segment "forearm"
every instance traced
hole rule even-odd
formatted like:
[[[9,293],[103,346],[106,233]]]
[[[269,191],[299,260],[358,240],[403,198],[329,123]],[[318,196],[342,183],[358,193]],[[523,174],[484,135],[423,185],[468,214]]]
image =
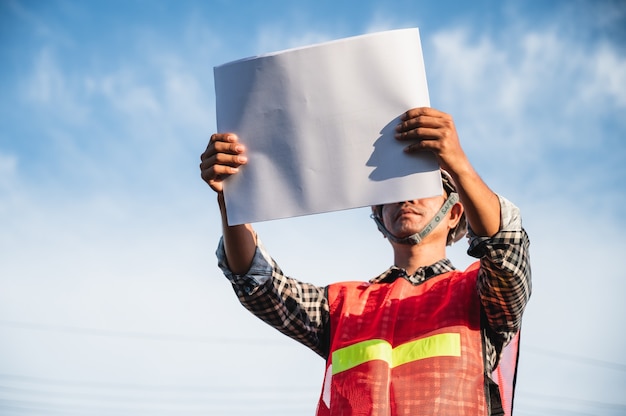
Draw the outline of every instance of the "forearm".
[[[500,229],[501,224],[500,220],[501,216],[499,198],[486,184],[480,177],[468,161],[448,171],[456,184],[460,199],[464,209],[465,215],[470,227],[477,236],[486,237],[494,236]]]
[[[218,192],[218,202],[222,219],[222,223],[224,246],[226,257],[230,270],[236,274],[245,274],[249,269],[255,254],[257,242],[256,241],[256,234],[250,224],[246,224],[230,226],[228,224],[226,209],[223,194]]]
[[[292,338],[309,347],[325,358],[328,348],[326,334],[329,311],[324,288],[298,281],[285,275],[276,263],[266,251],[261,241],[257,239],[257,246],[249,269],[243,274],[237,274],[233,273],[226,261],[224,239],[221,239],[216,252],[219,267],[231,283],[241,304],[263,321]]]
[[[275,264],[272,278],[248,293],[237,290],[238,298],[242,305],[260,319],[284,334],[308,347],[324,358],[327,358],[328,350],[325,332],[328,326],[329,314],[328,303],[325,296],[324,288],[302,282],[284,275]]]

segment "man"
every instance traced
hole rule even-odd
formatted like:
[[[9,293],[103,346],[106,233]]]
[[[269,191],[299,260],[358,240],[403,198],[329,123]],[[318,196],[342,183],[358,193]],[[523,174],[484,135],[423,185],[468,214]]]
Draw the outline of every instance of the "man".
[[[223,236],[217,251],[220,266],[232,284],[242,304],[259,317],[282,332],[309,347],[327,360],[327,369],[317,415],[493,415],[510,413],[511,401],[502,395],[491,374],[503,364],[515,368],[516,357],[503,356],[503,350],[519,332],[523,312],[531,292],[528,238],[522,227],[518,209],[510,202],[491,191],[474,170],[460,144],[453,120],[449,115],[431,108],[414,108],[405,113],[396,129],[396,140],[406,141],[405,153],[430,151],[437,157],[444,178],[444,195],[374,207],[371,214],[393,248],[394,262],[390,269],[367,282],[344,282],[318,287],[287,277],[268,254],[250,224],[228,227],[222,191],[222,181],[248,162],[244,146],[234,134],[214,134],[201,158],[202,177],[217,194],[223,222]],[[481,260],[463,272],[456,270],[446,257],[446,245],[466,235],[465,222],[470,239],[469,254]],[[503,391],[512,381],[514,372],[498,386]]]

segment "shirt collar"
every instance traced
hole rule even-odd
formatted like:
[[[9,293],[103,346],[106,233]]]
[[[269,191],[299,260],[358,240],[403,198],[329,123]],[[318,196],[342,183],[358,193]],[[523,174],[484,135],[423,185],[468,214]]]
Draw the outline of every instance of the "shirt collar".
[[[386,271],[380,275],[370,280],[370,283],[391,283],[400,277],[404,278],[414,285],[419,284],[434,276],[455,270],[455,268],[449,259],[445,258],[431,265],[418,268],[415,273],[409,276],[404,269],[394,266],[391,267]]]

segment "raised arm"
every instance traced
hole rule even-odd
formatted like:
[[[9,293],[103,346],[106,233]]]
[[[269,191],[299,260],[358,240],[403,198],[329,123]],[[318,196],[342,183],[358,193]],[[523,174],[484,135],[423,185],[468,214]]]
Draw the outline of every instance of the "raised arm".
[[[440,166],[450,173],[456,183],[468,222],[475,237],[470,242],[470,254],[481,259],[481,268],[478,281],[478,291],[491,328],[503,335],[507,341],[520,326],[522,315],[531,293],[531,273],[528,248],[529,244],[528,237],[522,227],[519,211],[514,205],[493,193],[474,170],[460,145],[457,133],[451,116],[431,108],[416,108],[406,112],[397,130],[397,139],[415,141],[405,148],[406,152],[431,151],[437,156]]]
[[[466,217],[475,235],[489,237],[494,235],[500,230],[500,206],[498,197],[483,181],[470,163],[461,146],[452,117],[444,112],[428,107],[410,109],[403,115],[402,120],[396,130],[396,139],[403,141],[416,141],[405,148],[405,152],[432,151],[438,159],[439,165],[451,175],[456,184]]]
[[[200,169],[203,180],[216,192],[221,215],[225,251],[230,270],[236,274],[242,274],[248,271],[254,256],[256,248],[256,234],[250,224],[228,226],[227,216],[223,193],[223,182],[225,178],[238,172],[240,167],[247,163],[246,150],[244,145],[240,143],[236,135],[229,133],[218,133],[212,135],[208,145],[201,157]]]

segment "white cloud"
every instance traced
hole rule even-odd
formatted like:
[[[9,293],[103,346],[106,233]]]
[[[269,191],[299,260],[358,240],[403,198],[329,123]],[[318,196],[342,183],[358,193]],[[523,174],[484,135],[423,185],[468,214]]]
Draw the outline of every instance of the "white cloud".
[[[135,71],[126,69],[105,75],[99,78],[88,78],[85,82],[86,89],[91,93],[95,93],[103,95],[111,106],[127,116],[137,117],[157,115],[161,111],[161,106],[152,86],[147,83],[142,83]]]
[[[548,193],[561,192],[565,204],[585,205],[591,210],[598,210],[622,220],[619,209],[609,210],[600,203],[598,191],[602,192],[602,199],[614,201],[618,205],[624,201],[624,194],[612,184],[626,180],[624,169],[626,146],[621,138],[626,126],[626,120],[618,115],[623,111],[626,80],[626,57],[619,53],[617,45],[604,42],[581,42],[577,37],[565,36],[568,30],[559,26],[527,28],[513,24],[514,29],[499,37],[483,37],[466,28],[438,32],[432,39],[435,59],[428,69],[432,100],[455,117],[463,145],[476,166],[497,189],[512,189],[514,193],[523,190],[523,197],[542,198]]]
[[[266,25],[259,28],[259,32],[256,41],[256,54],[263,54],[275,52],[293,48],[301,47],[328,41],[336,38],[330,30],[327,31],[310,29],[306,31],[298,31],[294,33],[293,29],[278,25]],[[241,56],[238,58],[243,58],[246,56]]]
[[[16,174],[17,166],[17,157],[13,155],[0,153],[0,189],[7,188],[11,185],[14,178]]]
[[[27,84],[27,97],[36,103],[49,104],[53,96],[60,91],[65,90],[64,81],[56,66],[52,61],[50,50],[41,51],[37,60],[32,78]]]
[[[468,29],[438,32],[431,42],[435,50],[435,61],[429,71],[440,95],[436,98],[459,108],[459,114],[469,113],[475,121],[471,128],[482,131],[478,124],[495,124],[501,130],[491,137],[507,137],[507,145],[529,145],[529,131],[532,140],[548,133],[552,141],[558,141],[561,145],[576,146],[583,145],[572,132],[580,132],[582,122],[593,122],[593,119],[581,120],[579,116],[584,113],[594,118],[602,111],[615,111],[624,105],[626,69],[626,58],[619,55],[615,47],[609,44],[581,44],[570,38],[561,36],[558,28],[545,28],[532,31],[508,34],[505,42],[498,42],[497,38],[480,38],[474,41]],[[504,125],[511,126],[504,136]]]
[[[67,79],[67,74],[63,72],[58,63],[53,49],[49,47],[43,47],[34,57],[32,72],[22,82],[23,99],[37,106],[36,108],[51,113],[69,123],[74,124],[84,122],[89,113],[88,108],[81,104],[77,84]]]
[[[580,100],[596,103],[599,101],[609,100],[608,105],[623,109],[626,108],[626,56],[620,54],[610,43],[602,43],[586,58],[587,62],[588,82],[580,91]]]
[[[164,100],[167,104],[168,116],[178,125],[192,131],[204,132],[208,138],[210,125],[213,123],[214,115],[214,104],[209,95],[207,82],[200,82],[202,74],[186,70],[182,70],[180,64],[166,69],[164,72]],[[205,75],[204,79],[211,78]]]

